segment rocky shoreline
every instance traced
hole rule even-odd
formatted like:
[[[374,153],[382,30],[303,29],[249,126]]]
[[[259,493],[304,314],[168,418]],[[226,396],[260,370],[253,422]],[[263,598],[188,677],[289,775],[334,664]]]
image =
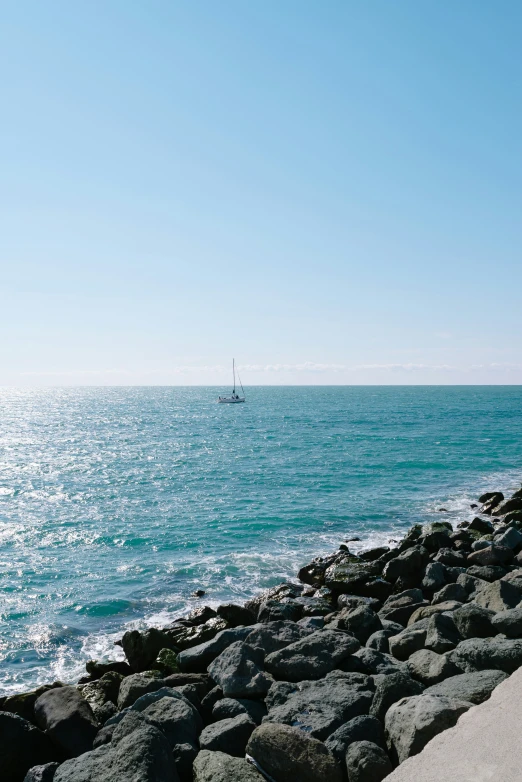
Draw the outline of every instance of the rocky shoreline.
[[[0,698],[0,767],[3,782],[330,782],[381,782],[405,759],[420,752],[433,736],[455,725],[461,714],[488,699],[494,689],[522,664],[522,488],[507,500],[500,491],[484,494],[456,530],[445,522],[414,526],[396,547],[373,549],[354,555],[344,546],[330,556],[315,559],[298,572],[299,583],[284,583],[241,605],[204,606],[164,628],[125,632],[121,642],[127,662],[88,662],[86,675],[75,687],[56,682],[33,691]]]

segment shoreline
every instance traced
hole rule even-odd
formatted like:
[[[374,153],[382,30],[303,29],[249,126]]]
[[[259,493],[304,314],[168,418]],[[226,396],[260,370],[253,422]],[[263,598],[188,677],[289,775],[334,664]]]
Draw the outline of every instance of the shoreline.
[[[15,738],[1,751],[8,756],[6,782],[23,782],[28,768],[50,762],[45,777],[29,776],[25,782],[73,782],[88,771],[104,782],[102,768],[118,755],[120,744],[132,736],[165,756],[161,773],[142,768],[143,780],[210,782],[222,768],[224,780],[300,779],[363,782],[384,779],[398,764],[421,751],[430,738],[456,724],[460,715],[487,699],[495,687],[522,664],[522,530],[522,488],[507,500],[501,492],[486,493],[470,509],[478,516],[453,528],[446,520],[415,526],[392,548],[386,546],[352,553],[347,543],[331,554],[316,558],[299,570],[296,581],[280,583],[240,605],[229,603],[214,608],[203,605],[165,627],[126,631],[120,642],[127,661],[87,662],[87,674],[74,685],[51,684],[17,695],[0,696],[0,719]],[[124,769],[131,756],[126,752],[119,762]],[[21,750],[29,740],[32,751]]]

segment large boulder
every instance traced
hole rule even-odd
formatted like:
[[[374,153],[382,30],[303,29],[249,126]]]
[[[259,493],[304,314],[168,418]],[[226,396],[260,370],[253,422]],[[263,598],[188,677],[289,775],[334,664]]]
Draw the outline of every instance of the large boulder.
[[[382,624],[378,615],[370,608],[366,606],[360,606],[353,609],[346,609],[341,612],[338,618],[338,628],[353,635],[360,643],[364,645],[372,634],[382,629]]]
[[[99,679],[85,685],[81,689],[82,696],[90,705],[96,717],[99,719],[102,713],[103,707],[108,703],[117,704],[120,685],[124,677],[116,672],[107,672]]]
[[[176,651],[178,650],[169,635],[155,628],[151,628],[143,632],[136,630],[127,631],[122,638],[121,643],[129,664],[134,672],[142,672],[151,668],[159,653],[164,648]]]
[[[228,647],[235,642],[244,640],[253,630],[252,626],[222,630],[212,639],[201,644],[182,651],[178,656],[178,661],[181,671],[187,672],[200,673],[205,672],[214,659],[218,656]]]
[[[265,658],[265,667],[275,678],[295,682],[302,681],[306,679],[319,679],[336,668],[359,648],[359,642],[353,637],[343,632],[326,630],[318,631],[276,652],[272,653]]]
[[[385,566],[383,572],[383,576],[387,581],[394,582],[399,578],[407,578],[419,576],[428,558],[428,551],[419,545],[408,549],[389,561]]]
[[[353,593],[362,585],[370,579],[380,576],[380,568],[378,563],[359,560],[354,556],[346,560],[332,564],[325,572],[325,583],[327,587],[338,593]]]
[[[463,604],[457,601],[446,601],[433,605],[428,605],[418,608],[410,617],[408,621],[408,627],[423,619],[428,618],[438,613],[450,612],[455,610]]]
[[[270,722],[299,726],[311,735],[321,740],[326,738],[342,725],[355,717],[368,714],[373,698],[373,683],[367,675],[356,673],[343,673],[335,671],[319,681],[303,681],[297,684],[278,682],[273,685],[268,694],[266,701],[268,712],[263,724]]]
[[[507,574],[508,571],[503,567],[499,565],[487,565],[483,566],[479,565],[471,565],[466,569],[466,573],[471,576],[475,577],[484,581],[491,582],[498,580]]]
[[[210,676],[222,689],[225,697],[237,698],[262,697],[268,692],[273,680],[263,669],[264,651],[258,648],[251,646],[245,642],[238,641],[227,648],[215,659],[208,669]],[[280,651],[273,654],[280,654]]]
[[[11,695],[6,697],[1,705],[1,710],[7,712],[13,713],[34,724],[35,720],[34,713],[34,705],[37,699],[45,692],[51,689],[62,686],[61,683],[54,683],[50,685],[44,685],[31,691]]]
[[[28,771],[24,778],[23,782],[53,782],[54,777],[59,764],[56,762],[52,762],[41,765],[35,766]]]
[[[402,625],[406,625],[412,614],[419,608],[429,604],[424,599],[422,591],[417,588],[412,588],[395,595],[390,596],[385,602],[381,610],[378,612],[381,619],[396,622]]]
[[[203,727],[201,716],[195,707],[189,702],[187,698],[178,691],[171,688],[163,688],[156,692],[146,694],[137,700],[131,707],[131,711],[143,714],[148,722],[160,730],[167,739],[172,749],[177,745],[185,744],[196,745],[198,736]],[[121,713],[112,719],[125,718],[125,713]]]
[[[247,746],[247,752],[269,776],[277,780],[298,780],[302,782],[342,782],[342,773],[337,761],[322,742],[315,739],[298,728],[285,725],[268,723],[260,726],[253,732]]]
[[[496,516],[502,516],[508,513],[515,511],[522,511],[522,497],[512,497],[512,498],[505,500],[494,506],[493,510]]]
[[[403,661],[407,660],[411,654],[424,648],[427,633],[426,626],[428,620],[423,620],[410,628],[406,628],[400,633],[389,638],[389,647],[390,653],[397,659]]]
[[[240,757],[244,756],[247,743],[252,733],[256,727],[256,723],[246,714],[239,714],[237,716],[217,721],[204,728],[199,738],[199,742],[200,748],[215,751],[225,752],[230,755]]]
[[[445,602],[449,600],[465,603],[468,598],[468,594],[462,585],[458,583],[451,583],[447,584],[434,594],[432,600],[432,604],[436,604]]]
[[[122,681],[119,689],[117,706],[119,710],[129,707],[140,697],[149,692],[154,692],[164,686],[164,680],[160,672],[156,671],[149,671],[139,674],[134,674],[127,677]]]
[[[471,638],[463,641],[448,655],[453,663],[464,672],[496,669],[512,674],[522,663],[522,640],[503,639],[501,636],[492,638]]]
[[[426,648],[439,654],[442,654],[454,648],[462,639],[451,614],[436,614],[429,618],[426,628],[425,646]]]
[[[411,655],[408,661],[408,668],[411,676],[427,686],[435,684],[451,676],[455,675],[460,671],[454,663],[446,654],[438,654],[428,649],[423,649]]]
[[[348,774],[348,778],[350,782],[382,782],[393,770],[391,762],[386,752],[379,746],[367,740],[353,742],[348,748],[346,754],[346,766]]]
[[[430,695],[439,695],[458,700],[465,701],[478,705],[489,698],[492,691],[508,676],[504,672],[496,670],[483,670],[475,672],[459,674],[451,677],[426,689],[423,694]]]
[[[507,547],[516,551],[518,551],[522,545],[522,533],[514,527],[510,527],[498,536],[495,536],[495,542],[497,545]]]
[[[383,721],[388,710],[393,704],[402,698],[415,695],[419,695],[423,692],[424,688],[423,684],[413,679],[404,672],[396,672],[398,673],[385,674],[374,677],[376,687],[372,705],[370,710],[370,714],[382,721]]]
[[[398,661],[391,655],[379,652],[369,648],[362,648],[346,660],[342,665],[343,670],[368,674],[373,675],[402,671],[407,672],[407,667],[406,663]]]
[[[361,715],[350,720],[333,732],[324,742],[327,747],[337,760],[343,765],[345,761],[346,750],[352,742],[367,740],[383,748],[386,748],[383,726],[380,720],[373,716],[367,715]]]
[[[161,731],[149,724],[144,716],[132,711],[116,727],[111,742],[63,763],[58,767],[53,782],[127,782],[134,780],[141,782],[179,782],[170,745]]]
[[[501,611],[492,617],[491,624],[495,633],[502,633],[509,638],[522,638],[522,606],[508,610]]]
[[[423,589],[430,593],[433,593],[442,588],[446,583],[445,566],[438,562],[430,562],[426,567],[423,579],[421,585]]]
[[[227,623],[220,617],[214,616],[201,624],[186,624],[180,621],[176,623],[170,628],[165,628],[164,631],[170,638],[176,649],[184,650],[204,643],[212,639],[220,632],[227,629]]]
[[[395,755],[400,764],[409,757],[418,754],[435,735],[455,725],[459,717],[471,707],[471,703],[441,696],[421,694],[423,695],[403,698],[391,706],[386,715],[385,722],[385,728],[389,750]]]
[[[26,720],[15,714],[0,711],[0,770],[2,782],[22,782],[26,773],[34,766],[46,764],[57,759],[58,752],[56,748],[45,734]]]
[[[206,750],[202,750],[197,756],[194,762],[193,771],[193,782],[265,782],[265,778],[258,772],[252,764],[243,759],[237,758],[221,752],[215,752]]]
[[[97,722],[89,703],[83,698],[75,687],[69,686],[65,686],[49,690],[41,695],[36,702],[34,708],[36,723],[68,757],[74,757],[92,749],[93,740],[98,730]]]
[[[248,626],[253,625],[256,620],[256,616],[253,611],[243,606],[231,603],[221,604],[217,609],[217,615],[221,618],[226,621],[229,627]]]
[[[491,545],[473,552],[467,556],[467,560],[468,566],[476,565],[481,566],[500,566],[512,563],[514,556],[512,549],[505,546],[498,545],[496,542]]]
[[[310,635],[316,628],[303,626],[294,622],[286,621],[278,621],[255,626],[244,639],[250,646],[260,648],[267,654],[277,651],[285,647]]]
[[[257,616],[257,621],[261,623],[280,621],[290,621],[297,622],[303,616],[304,608],[302,604],[293,599],[286,598],[283,600],[269,600],[261,604]]]
[[[482,607],[497,612],[515,608],[520,601],[520,592],[518,588],[510,582],[503,579],[488,584],[476,592],[473,602]]]
[[[452,615],[453,620],[458,631],[464,639],[478,637],[484,638],[492,636],[495,632],[492,626],[493,611],[482,607],[474,603],[468,603],[455,610]]]
[[[261,723],[267,712],[266,706],[263,701],[248,699],[242,699],[222,698],[216,702],[212,710],[212,722],[231,718],[242,714],[246,714],[253,720],[256,725]]]

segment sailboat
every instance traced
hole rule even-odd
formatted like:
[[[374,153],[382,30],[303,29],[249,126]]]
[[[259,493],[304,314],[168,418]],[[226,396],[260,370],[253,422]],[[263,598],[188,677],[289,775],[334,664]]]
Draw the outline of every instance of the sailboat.
[[[233,389],[232,393],[230,397],[219,397],[217,401],[220,403],[236,404],[237,403],[244,403],[245,399],[244,390],[238,372],[238,377],[242,392],[243,396],[241,398],[236,391],[236,380],[235,359],[233,359]]]

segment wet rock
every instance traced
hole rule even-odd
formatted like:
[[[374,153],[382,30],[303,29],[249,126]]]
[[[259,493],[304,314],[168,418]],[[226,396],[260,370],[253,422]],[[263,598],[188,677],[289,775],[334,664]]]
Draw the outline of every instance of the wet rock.
[[[508,581],[499,580],[488,584],[476,592],[474,598],[474,602],[481,607],[492,610],[495,612],[503,611],[516,607],[520,601],[520,592],[518,588]]]
[[[346,766],[350,782],[381,782],[392,772],[393,768],[390,760],[386,752],[380,747],[370,741],[362,740],[364,741],[353,742],[348,748],[346,754]]]
[[[496,669],[511,674],[522,664],[522,640],[514,640],[497,637],[494,638],[472,638],[462,641],[453,651],[448,653],[453,663],[464,672]]]
[[[246,626],[253,625],[256,620],[256,616],[254,612],[242,606],[231,603],[219,605],[217,611],[217,615],[221,618],[226,621],[229,627]]]
[[[219,617],[215,616],[202,624],[188,627],[178,623],[173,627],[165,631],[172,641],[173,647],[183,651],[202,644],[213,639],[222,631],[227,629],[227,623]]]
[[[522,511],[522,498],[518,497],[515,497],[510,499],[505,500],[494,506],[494,511],[496,516],[502,516],[508,513],[515,511]]]
[[[23,782],[53,782],[54,776],[59,764],[56,762],[35,766],[28,771],[24,778]]]
[[[376,632],[382,629],[382,624],[380,619],[376,613],[370,608],[365,606],[360,606],[353,609],[346,609],[341,612],[338,619],[338,628],[353,635],[361,644],[365,644],[372,633]]]
[[[411,654],[424,648],[427,632],[425,627],[420,627],[415,626],[407,628],[397,635],[391,637],[389,640],[390,653],[398,660],[405,661],[409,658]]]
[[[278,780],[287,780],[294,779],[300,782],[342,782],[341,768],[324,744],[295,727],[265,723],[254,730],[247,746],[247,753],[252,756],[263,770],[270,776]]]
[[[148,671],[140,674],[134,674],[125,678],[121,683],[118,696],[118,701],[117,705],[119,710],[129,707],[140,697],[144,694],[158,690],[164,686],[164,679],[159,671]]]
[[[488,582],[492,582],[500,579],[507,574],[508,571],[502,566],[486,566],[472,565],[466,569],[466,573],[469,575]]]
[[[494,527],[491,521],[483,519],[479,517],[475,517],[470,523],[467,530],[472,530],[484,535],[485,534],[493,534],[494,530]]]
[[[450,677],[439,683],[428,688],[424,691],[426,695],[440,695],[457,700],[466,701],[476,705],[480,704],[489,698],[492,691],[508,676],[504,672],[496,670],[483,670],[475,672],[461,674]]]
[[[331,565],[325,572],[325,585],[337,593],[354,593],[354,588],[380,575],[380,569],[378,563],[372,562],[365,562],[352,557],[350,561],[345,561]]]
[[[380,618],[390,621],[396,622],[402,625],[406,625],[411,615],[419,608],[428,605],[420,589],[413,588],[391,596],[386,600],[382,608],[378,613]]]
[[[16,714],[0,711],[0,753],[2,782],[21,782],[28,771],[34,766],[47,764],[57,759],[58,752],[46,735],[33,725]]]
[[[55,773],[54,782],[128,782],[133,779],[142,782],[179,782],[170,746],[162,732],[147,722],[143,715],[132,713],[127,715],[115,729],[111,743],[100,747],[61,764]]]
[[[263,623],[264,622],[287,621],[297,622],[303,615],[303,605],[294,600],[286,599],[283,601],[268,600],[260,606],[256,621]]]
[[[320,557],[316,558],[311,562],[300,569],[298,573],[298,578],[304,583],[313,586],[322,586],[324,583],[325,572],[328,567],[340,559],[339,554],[337,553],[327,557]]]
[[[116,672],[109,672],[104,674],[101,678],[87,684],[81,688],[82,697],[88,702],[98,720],[101,721],[102,707],[109,703],[116,704],[118,699],[118,695],[121,682],[124,677]]]
[[[254,630],[250,625],[249,627],[237,628],[224,630],[216,635],[214,638],[206,642],[183,651],[178,656],[178,662],[181,670],[185,672],[205,672],[207,668],[224,650],[235,642],[245,640],[248,635]]]
[[[94,738],[98,730],[97,723],[89,703],[81,696],[76,688],[71,686],[64,686],[44,692],[37,700],[34,707],[35,717],[37,724],[68,757],[74,757],[91,749]]]
[[[169,636],[157,629],[151,628],[143,632],[136,630],[129,631],[124,634],[121,643],[129,664],[134,672],[141,672],[150,669],[161,649],[166,648],[177,651],[177,648]]]
[[[238,641],[230,646],[221,653],[207,669],[212,678],[222,689],[225,697],[240,698],[258,697],[265,696],[273,680],[263,669],[263,660],[264,654],[263,650],[253,647],[245,642]],[[273,654],[281,654],[280,651]]]
[[[342,610],[343,608],[354,609],[363,606],[369,607],[376,612],[381,606],[380,601],[374,598],[354,595],[346,594],[340,594],[337,600],[337,607]]]
[[[1,707],[1,711],[9,712],[17,715],[30,722],[35,723],[34,709],[34,705],[37,699],[45,692],[51,689],[62,686],[60,682],[49,685],[45,685],[28,692],[11,695],[5,698]]]
[[[422,694],[423,695],[404,698],[391,706],[387,713],[385,720],[385,729],[389,748],[396,756],[400,764],[409,757],[418,754],[431,739],[439,733],[455,725],[461,714],[468,710],[472,705],[468,702],[456,700],[447,697]]]
[[[302,595],[304,590],[304,586],[293,583],[283,583],[269,589],[265,590],[245,603],[245,607],[252,611],[257,616],[261,604],[270,600],[281,601],[287,598],[294,599]],[[334,554],[333,561],[337,558]]]
[[[335,672],[318,681],[306,681],[295,684],[280,681],[274,684],[268,694],[266,701],[268,714],[263,723],[271,722],[297,726],[317,739],[325,739],[342,725],[355,717],[368,714],[373,699],[373,684],[368,676],[356,673],[347,673]]]
[[[472,638],[476,637],[483,638],[495,635],[491,622],[495,613],[474,603],[468,603],[454,611],[452,617],[456,627],[460,634],[464,639]]]
[[[462,603],[455,601],[446,601],[433,605],[428,605],[418,608],[410,617],[408,621],[408,627],[423,619],[428,618],[438,613],[451,612],[462,606]]]
[[[445,614],[434,614],[428,621],[426,629],[425,647],[430,650],[438,654],[442,654],[453,649],[463,639],[456,626],[452,616]]]
[[[246,714],[239,714],[237,716],[215,722],[203,729],[199,739],[200,748],[215,751],[225,752],[230,755],[238,757],[244,756],[247,743],[257,724]]]
[[[359,552],[359,558],[365,561],[372,562],[378,559],[390,551],[390,548],[386,546],[380,547],[373,548],[363,552]]]
[[[379,719],[370,715],[362,715],[352,719],[340,727],[325,740],[325,745],[343,768],[345,761],[346,750],[352,742],[367,740],[385,749],[386,745],[383,727]]]
[[[306,627],[301,624],[285,621],[279,621],[256,626],[244,639],[250,646],[260,648],[267,654],[277,651],[312,634],[318,628],[310,627]]]
[[[415,680],[405,673],[399,672],[375,677],[376,687],[372,705],[369,713],[383,722],[387,712],[392,705],[400,699],[408,696],[419,695],[423,692],[424,688],[423,684]]]
[[[403,552],[386,564],[383,571],[383,578],[393,583],[400,577],[415,577],[419,576],[428,559],[428,552],[420,546],[416,546]]]
[[[276,678],[294,682],[320,678],[337,667],[359,648],[359,643],[354,637],[342,632],[323,630],[314,633],[276,652],[272,653],[265,658],[265,668]]]
[[[162,675],[168,675],[172,673],[180,672],[177,653],[169,649],[161,649],[153,664],[153,668],[158,670],[164,674]]]
[[[457,582],[448,584],[433,595],[432,604],[442,603],[448,601],[457,601],[461,603],[467,602],[468,594],[462,585]]]
[[[105,674],[111,672],[118,673],[125,677],[133,673],[132,669],[127,662],[123,661],[100,662],[95,660],[88,660],[85,666],[91,680],[99,679]]]
[[[206,750],[202,750],[197,756],[194,762],[194,782],[265,782],[265,778],[258,772],[252,764],[243,759],[237,758],[221,752],[214,752]]]
[[[446,654],[438,654],[428,649],[423,649],[410,656],[407,665],[411,676],[427,686],[430,686],[459,673],[459,669],[452,660]]]
[[[479,502],[482,504],[493,504],[493,507],[501,503],[504,499],[504,494],[501,492],[486,492],[479,497]]]
[[[445,566],[438,562],[430,562],[426,567],[424,576],[421,585],[423,589],[430,593],[433,593],[442,588],[446,583]]]
[[[498,633],[502,633],[509,638],[522,638],[522,608],[519,607],[497,613],[491,620],[491,622],[494,632]]]

